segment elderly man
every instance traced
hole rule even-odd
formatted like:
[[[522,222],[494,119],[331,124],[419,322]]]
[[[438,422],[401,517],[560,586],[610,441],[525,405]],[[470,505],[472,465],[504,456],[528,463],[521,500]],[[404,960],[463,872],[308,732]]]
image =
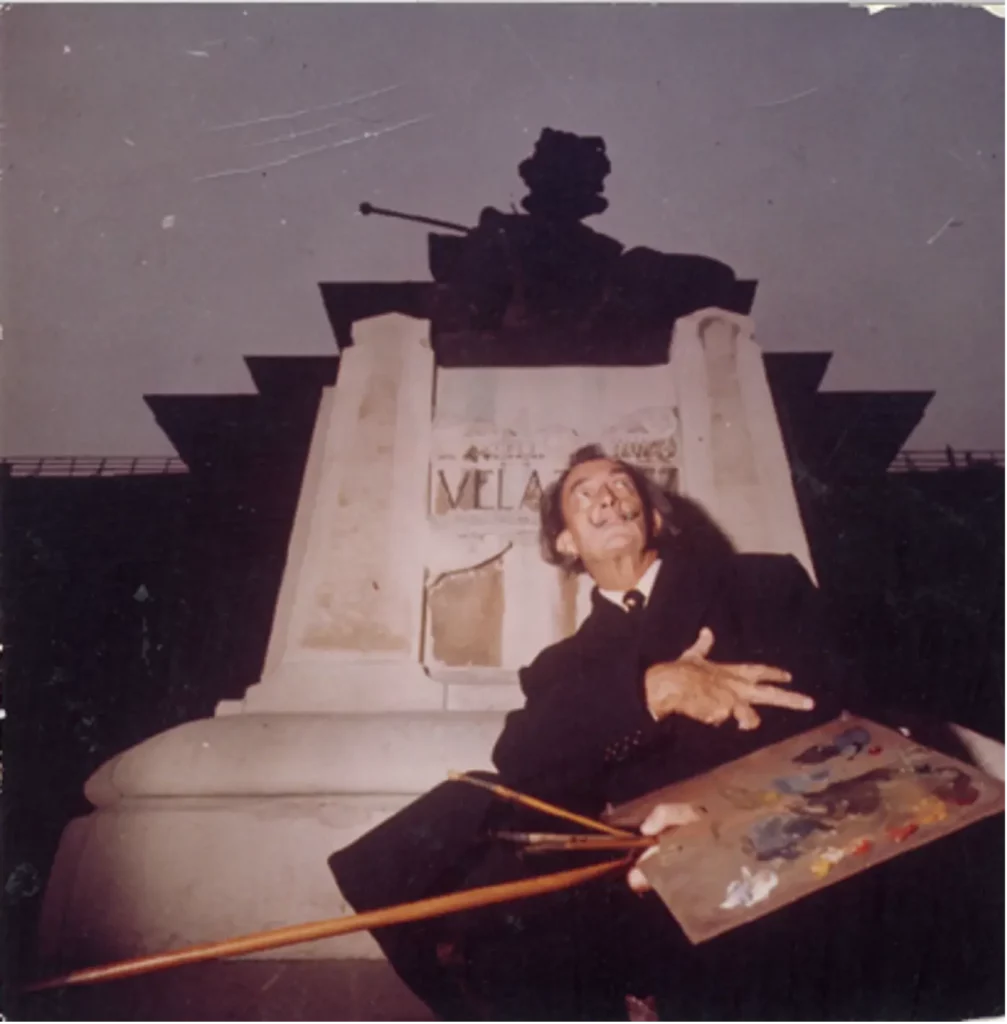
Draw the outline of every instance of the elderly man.
[[[673,521],[667,501],[637,469],[591,448],[576,452],[559,480],[544,494],[541,513],[545,559],[572,573],[587,571],[595,583],[592,611],[575,635],[543,651],[520,675],[526,706],[510,714],[492,756],[504,784],[595,817],[608,807],[712,767],[828,718],[839,709],[830,694],[835,674],[820,635],[815,588],[794,558],[736,555],[726,546],[704,551]],[[375,936],[404,980],[444,1018],[491,1017],[604,1017],[617,1010],[628,991],[648,987],[613,951],[609,938],[639,930],[637,904],[658,902],[652,894],[639,901],[622,881],[481,914],[382,931]],[[468,787],[442,785],[329,861],[346,898],[360,910],[520,876],[530,869],[507,849],[484,838],[492,828],[544,826]],[[537,860],[530,871],[558,866]]]
[[[666,500],[640,472],[592,447],[575,453],[563,475],[542,499],[542,549],[547,560],[572,573],[587,572],[595,583],[591,612],[574,635],[546,649],[519,675],[526,704],[509,715],[492,755],[502,783],[596,818],[606,808],[714,767],[834,717],[842,707],[842,673],[823,636],[817,590],[793,557],[735,554],[728,545],[704,545],[675,522]],[[790,908],[702,947],[691,947],[653,893],[638,894],[643,876],[630,874],[565,892],[435,921],[381,930],[375,936],[398,973],[442,1019],[626,1020],[626,997],[656,995],[663,1013],[722,1020],[774,1015],[781,1001],[791,1008],[779,1016],[822,1016],[816,998],[831,940],[809,945],[808,936],[821,934],[821,913],[844,914],[835,904]],[[569,854],[521,859],[489,834],[500,828],[555,829],[555,823],[495,800],[483,791],[447,782],[329,860],[342,892],[357,911],[569,866]],[[689,819],[691,808],[666,806],[648,825],[649,832]]]

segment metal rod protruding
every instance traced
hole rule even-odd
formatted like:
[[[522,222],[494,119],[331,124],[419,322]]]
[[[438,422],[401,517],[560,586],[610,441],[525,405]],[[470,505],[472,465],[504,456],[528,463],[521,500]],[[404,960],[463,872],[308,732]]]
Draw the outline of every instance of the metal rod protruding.
[[[361,215],[368,216],[373,214],[425,224],[467,234],[471,231],[469,227],[455,223],[433,218],[396,211],[375,206],[367,202],[362,202],[358,208]]]

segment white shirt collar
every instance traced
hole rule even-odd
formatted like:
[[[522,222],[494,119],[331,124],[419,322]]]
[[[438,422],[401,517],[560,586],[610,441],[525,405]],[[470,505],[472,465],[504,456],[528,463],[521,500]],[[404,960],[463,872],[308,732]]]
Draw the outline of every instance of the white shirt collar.
[[[643,596],[645,605],[649,600],[661,563],[661,559],[656,559],[648,568],[635,585],[630,589],[639,591]],[[599,594],[622,609],[627,610],[623,601],[625,594],[629,591],[617,590],[606,590],[598,588]]]

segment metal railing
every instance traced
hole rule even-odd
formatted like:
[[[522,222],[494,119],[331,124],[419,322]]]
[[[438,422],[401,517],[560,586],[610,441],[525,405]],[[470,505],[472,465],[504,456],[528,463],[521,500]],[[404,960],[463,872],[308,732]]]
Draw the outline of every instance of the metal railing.
[[[892,473],[932,472],[967,469],[983,465],[989,465],[1004,468],[1004,450],[973,449],[967,450],[956,450],[949,446],[938,450],[919,450],[907,449],[900,451],[887,470]]]
[[[178,456],[30,456],[0,457],[0,474],[16,477],[99,477],[169,475],[188,474],[189,468]],[[889,473],[933,472],[951,470],[962,470],[982,465],[989,465],[1004,468],[1005,454],[1003,449],[983,449],[957,450],[947,446],[945,449],[906,449],[898,453],[888,468]]]
[[[100,477],[185,474],[189,472],[185,463],[176,456],[114,456],[106,457],[74,456],[41,456],[0,458],[0,473],[14,477]]]

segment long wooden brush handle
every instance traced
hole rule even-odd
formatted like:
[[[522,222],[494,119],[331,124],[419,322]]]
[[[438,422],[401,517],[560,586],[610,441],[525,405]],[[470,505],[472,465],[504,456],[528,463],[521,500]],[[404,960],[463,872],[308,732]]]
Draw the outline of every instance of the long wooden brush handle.
[[[493,833],[492,837],[523,845],[523,852],[532,852],[559,850],[624,850],[645,849],[657,844],[659,840],[657,836],[642,836],[626,837],[589,834],[576,834],[501,831]]]
[[[448,771],[449,780],[465,782],[486,789],[502,798],[581,825],[613,836],[638,838],[636,834],[575,813],[525,794],[520,793],[500,784],[488,781],[463,773]]]
[[[279,928],[224,940],[73,971],[27,986],[24,991],[31,992],[116,980],[203,961],[258,952],[289,945],[447,915],[456,912],[562,890],[587,882],[630,864],[634,858],[625,857],[578,869],[560,872],[530,879],[482,887],[344,917]]]

